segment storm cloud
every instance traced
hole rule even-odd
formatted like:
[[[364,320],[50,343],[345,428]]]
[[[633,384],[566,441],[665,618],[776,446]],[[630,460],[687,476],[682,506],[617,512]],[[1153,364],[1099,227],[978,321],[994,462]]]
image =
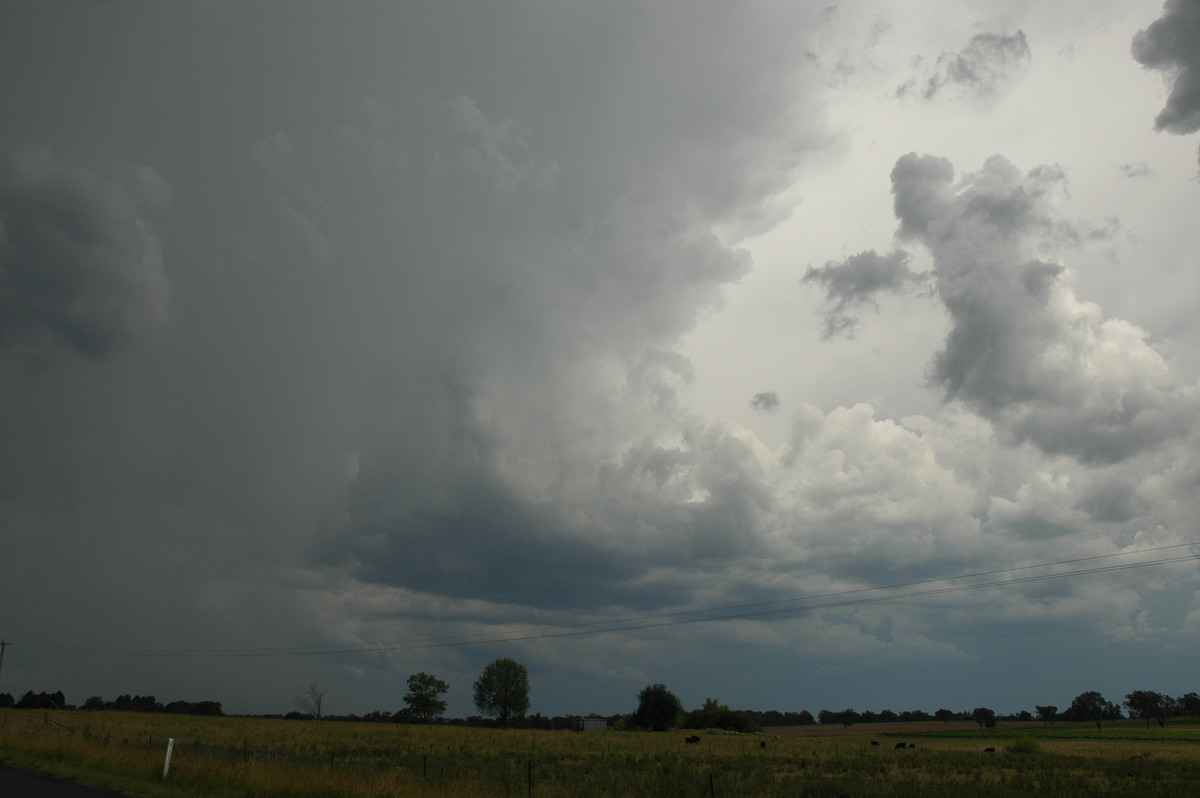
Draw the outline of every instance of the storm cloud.
[[[50,0],[7,7],[0,31],[0,104],[5,110],[0,212],[0,540],[8,570],[0,586],[7,689],[222,700],[228,712],[280,712],[314,678],[328,685],[331,713],[395,709],[404,676],[419,669],[451,682],[451,715],[472,715],[468,685],[495,655],[528,663],[538,713],[623,712],[643,685],[664,680],[690,705],[709,695],[745,707],[972,705],[981,679],[1005,680],[995,701],[1070,700],[1031,695],[1018,660],[1042,640],[1083,640],[1090,654],[1046,658],[1145,667],[1193,684],[1195,597],[1190,572],[1160,570],[833,607],[812,597],[1136,550],[1183,543],[1194,530],[1196,330],[1189,302],[1194,186],[1171,166],[1146,116],[1122,114],[1130,80],[1146,80],[1127,47],[1156,9],[1107,0],[1095,26],[1074,24],[1085,4],[1052,13],[1043,4],[857,5],[730,3],[289,3],[135,4]],[[1046,691],[1079,675],[1056,670]]]
[[[163,205],[169,193],[166,185],[150,166],[130,166],[109,179],[62,165],[47,149],[0,153],[0,342],[6,348],[32,354],[58,344],[95,359],[118,347],[157,333],[166,324],[170,294],[159,238],[151,215]]]

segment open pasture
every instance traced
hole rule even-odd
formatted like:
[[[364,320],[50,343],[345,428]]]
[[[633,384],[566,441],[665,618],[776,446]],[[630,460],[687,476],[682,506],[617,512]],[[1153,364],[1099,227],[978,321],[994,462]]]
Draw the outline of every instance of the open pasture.
[[[767,735],[740,736],[701,732],[698,745],[683,742],[691,732],[610,732],[602,734],[241,718],[213,718],[113,712],[62,712],[45,725],[42,711],[0,711],[0,761],[64,775],[136,796],[479,796],[579,796],[904,796],[996,796],[1035,792],[1060,795],[1176,795],[1200,793],[1200,724],[1172,723],[1164,731],[1129,723],[1106,727],[1098,737],[1064,735],[1063,726],[983,729],[966,724],[899,724],[771,729]],[[170,776],[163,782],[161,775],[168,737],[175,740]]]

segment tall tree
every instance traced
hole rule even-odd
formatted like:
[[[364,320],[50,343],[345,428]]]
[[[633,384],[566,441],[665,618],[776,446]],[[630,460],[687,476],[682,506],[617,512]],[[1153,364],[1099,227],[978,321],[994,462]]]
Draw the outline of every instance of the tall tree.
[[[634,722],[638,727],[651,729],[655,731],[664,731],[677,725],[679,716],[683,711],[682,703],[663,683],[648,685],[638,695],[638,707],[635,713]]]
[[[1090,720],[1094,722],[1097,728],[1101,728],[1101,722],[1104,718],[1109,708],[1109,704],[1098,691],[1087,691],[1075,697],[1067,711],[1068,719],[1072,721],[1083,721]]]
[[[1053,724],[1057,714],[1058,707],[1054,705],[1040,705],[1035,707],[1038,716],[1044,723]]]
[[[421,672],[411,675],[408,679],[408,692],[404,697],[409,713],[427,723],[444,713],[446,708],[446,702],[440,699],[440,695],[446,692],[449,688],[448,684],[427,673]]]
[[[481,713],[498,718],[507,729],[510,718],[523,716],[530,706],[528,674],[526,667],[511,659],[499,658],[488,664],[474,684],[474,703]]]

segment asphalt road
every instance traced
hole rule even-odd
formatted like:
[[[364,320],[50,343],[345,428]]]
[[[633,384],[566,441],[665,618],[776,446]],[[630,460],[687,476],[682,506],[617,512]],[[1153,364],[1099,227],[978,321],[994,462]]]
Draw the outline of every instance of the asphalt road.
[[[38,772],[12,768],[0,764],[0,798],[128,798],[121,794],[46,775]]]

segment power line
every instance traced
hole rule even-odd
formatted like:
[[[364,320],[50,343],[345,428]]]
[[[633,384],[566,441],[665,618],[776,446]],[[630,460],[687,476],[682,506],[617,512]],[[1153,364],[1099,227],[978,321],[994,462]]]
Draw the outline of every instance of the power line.
[[[735,620],[893,601],[972,590],[1070,578],[1126,570],[1196,561],[1200,556],[1191,553],[1129,563],[1120,563],[1048,573],[897,592],[904,588],[918,588],[966,579],[978,579],[1030,570],[1106,560],[1200,545],[1200,540],[1112,554],[1069,559],[952,576],[758,602],[638,616],[632,616],[550,626],[526,627],[522,629],[414,639],[390,643],[328,646],[216,649],[87,649],[88,653],[132,657],[196,658],[274,657],[355,654],[431,648],[455,647],[620,632],[728,620]],[[81,651],[81,649],[55,648],[62,651]]]

